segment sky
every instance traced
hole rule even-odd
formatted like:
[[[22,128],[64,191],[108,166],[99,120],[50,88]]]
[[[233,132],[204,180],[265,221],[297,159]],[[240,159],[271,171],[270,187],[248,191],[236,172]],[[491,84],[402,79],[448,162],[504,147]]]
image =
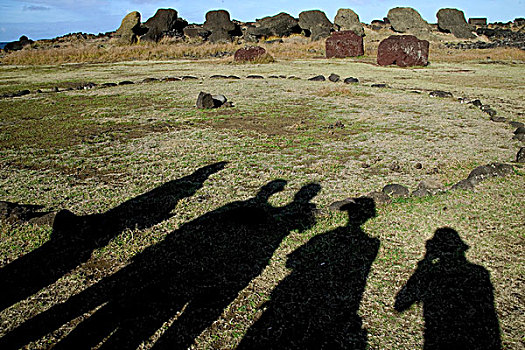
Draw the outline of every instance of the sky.
[[[124,15],[132,11],[140,11],[143,22],[153,15],[158,8],[175,8],[181,17],[192,23],[203,23],[207,11],[217,9],[227,9],[234,20],[249,21],[283,12],[287,12],[296,18],[301,11],[316,9],[323,10],[332,22],[339,8],[351,8],[358,14],[362,22],[369,23],[375,19],[381,19],[387,15],[389,9],[396,7],[414,7],[427,22],[436,23],[436,12],[441,8],[457,8],[465,11],[465,17],[487,17],[490,22],[508,22],[517,17],[525,17],[525,0],[441,0],[437,1],[421,0],[333,0],[325,2],[310,0],[265,0],[261,4],[261,0],[0,0],[0,42],[17,40],[23,34],[34,40],[38,39],[51,38],[73,32],[97,33],[117,30]]]

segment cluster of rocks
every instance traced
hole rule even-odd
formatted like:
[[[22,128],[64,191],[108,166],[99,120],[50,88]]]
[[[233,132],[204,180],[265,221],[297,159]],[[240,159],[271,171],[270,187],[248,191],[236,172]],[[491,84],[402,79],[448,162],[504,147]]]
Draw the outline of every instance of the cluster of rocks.
[[[393,199],[399,198],[420,197],[432,196],[448,192],[447,189],[440,181],[431,178],[420,182],[416,188],[412,191],[407,187],[403,185],[395,183],[388,184],[383,187],[381,191],[371,191],[364,196],[374,199],[377,204],[387,204],[391,203]],[[486,179],[496,177],[503,177],[514,173],[514,166],[509,164],[497,163],[491,163],[491,164],[480,166],[471,171],[466,179],[460,181],[449,188],[448,190],[458,190],[456,189],[468,190],[472,189]],[[338,211],[346,204],[353,200],[347,197],[346,199],[332,203],[329,207],[330,210]],[[522,147],[518,153],[516,162],[525,162],[525,147]]]
[[[35,41],[30,40],[27,36],[20,36],[19,40],[11,42],[6,44],[4,48],[4,51],[8,52],[9,51],[17,51],[22,49],[27,46],[31,45]]]
[[[124,17],[119,28],[116,31],[114,35],[121,43],[132,44],[141,41],[157,42],[166,37],[182,37],[184,34],[183,29],[189,24],[183,19],[178,17],[177,11],[173,9],[159,9],[155,14],[144,23],[141,23],[141,16],[139,12],[135,11],[130,13]]]

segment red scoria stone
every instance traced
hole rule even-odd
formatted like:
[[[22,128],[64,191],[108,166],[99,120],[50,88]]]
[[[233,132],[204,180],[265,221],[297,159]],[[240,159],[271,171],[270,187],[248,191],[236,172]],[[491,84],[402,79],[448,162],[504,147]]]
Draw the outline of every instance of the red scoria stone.
[[[348,30],[348,31],[333,32],[331,36],[326,40],[326,57],[330,58],[334,57],[339,58],[360,56],[364,55],[364,51],[363,38],[352,31]]]
[[[425,40],[420,40],[416,37],[412,35],[403,35],[399,36],[393,35],[388,38],[380,42],[378,49],[377,60],[378,64],[383,66],[395,64],[401,67],[416,66],[424,66],[428,65],[429,46],[429,42]]]

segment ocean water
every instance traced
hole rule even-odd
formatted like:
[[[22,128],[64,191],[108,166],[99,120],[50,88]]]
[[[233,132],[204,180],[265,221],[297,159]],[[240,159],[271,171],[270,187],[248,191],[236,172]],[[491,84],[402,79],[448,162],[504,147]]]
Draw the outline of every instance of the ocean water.
[[[0,49],[3,49],[7,43],[8,42],[0,42]]]

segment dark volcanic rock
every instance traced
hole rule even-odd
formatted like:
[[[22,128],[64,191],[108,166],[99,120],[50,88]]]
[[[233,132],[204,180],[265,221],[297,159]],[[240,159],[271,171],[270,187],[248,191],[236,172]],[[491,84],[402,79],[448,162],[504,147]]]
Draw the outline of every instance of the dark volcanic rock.
[[[143,25],[149,30],[140,38],[144,41],[148,41],[157,42],[165,36],[178,36],[180,37],[184,35],[183,28],[189,24],[184,19],[179,19],[177,11],[173,9],[158,9],[154,16],[148,19]]]
[[[360,56],[364,55],[364,51],[363,38],[352,31],[340,31],[338,32],[333,32],[331,36],[326,40],[326,57],[330,58],[334,57],[339,58]]]
[[[208,38],[211,33],[210,31],[205,29],[201,26],[197,25],[189,25],[191,26],[186,26],[183,30],[184,35],[190,39],[194,39],[198,38],[204,40]]]
[[[431,97],[438,97],[442,98],[453,97],[452,93],[450,92],[438,90],[436,90],[429,93],[430,98]]]
[[[263,48],[259,46],[250,46],[252,47],[247,47],[239,49],[235,52],[234,57],[234,61],[240,62],[247,61],[253,61],[266,55],[266,50]]]
[[[362,37],[365,36],[364,29],[362,24],[359,19],[359,17],[353,10],[349,9],[339,9],[334,20],[334,24],[338,30],[343,31],[351,31],[358,35]]]
[[[340,76],[336,74],[332,73],[328,78],[331,82],[339,82],[340,80]]]
[[[464,179],[453,185],[451,188],[453,190],[459,189],[464,190],[469,190],[474,188],[475,186],[475,184],[469,179]]]
[[[130,85],[135,83],[131,81],[130,81],[122,81],[117,84],[119,85]]]
[[[469,25],[476,26],[486,26],[487,24],[487,18],[469,18],[468,23]]]
[[[107,82],[109,83],[104,83],[100,85],[103,87],[114,87],[118,85],[119,84],[115,83]]]
[[[475,99],[475,100],[468,102],[468,104],[471,104],[479,108],[480,108],[484,105],[482,103],[479,99]]]
[[[358,83],[359,83],[359,79],[352,77],[347,77],[349,78],[345,78],[344,81],[345,84]]]
[[[402,33],[411,32],[427,32],[431,29],[428,24],[415,9],[408,7],[397,7],[389,10],[387,17],[394,31]]]
[[[7,43],[4,48],[4,51],[8,52],[9,51],[16,51],[21,50],[25,47],[32,44],[34,42],[26,37],[28,36],[21,36],[18,41],[15,41]]]
[[[517,128],[524,127],[525,129],[525,124],[521,122],[513,121],[508,121],[509,125],[515,128]]]
[[[211,94],[203,92],[200,92],[197,99],[196,106],[197,108],[202,109],[210,109],[215,107],[215,105],[214,100]]]
[[[490,119],[494,122],[498,122],[502,123],[507,121],[507,119],[505,117],[493,115]]]
[[[516,162],[521,163],[525,163],[525,147],[521,147],[516,156]]]
[[[310,81],[324,81],[327,79],[322,75],[318,75],[314,77],[307,79]]]
[[[372,84],[371,87],[380,88],[388,88],[388,85],[383,83],[375,83],[377,84]]]
[[[208,39],[213,43],[220,42],[232,42],[232,34],[236,31],[237,27],[230,19],[230,15],[227,11],[223,10],[217,10],[213,11],[209,11],[206,15],[206,20],[202,28],[211,32],[211,34]]]
[[[437,12],[438,28],[442,31],[451,33],[458,38],[468,39],[472,39],[476,37],[472,32],[473,28],[466,22],[465,17],[463,12],[457,9],[449,8],[441,9]]]
[[[299,21],[286,13],[282,12],[274,16],[265,17],[261,19],[257,19],[255,26],[248,27],[246,31],[246,35],[251,36],[257,39],[264,37],[276,36],[277,37],[283,37],[288,36],[295,33],[300,33],[301,29],[299,26]]]
[[[388,204],[392,202],[392,199],[386,194],[382,192],[377,191],[373,191],[369,193],[366,196],[373,199],[377,204]]]
[[[141,16],[139,12],[133,11],[125,16],[122,21],[120,26],[115,33],[115,37],[118,37],[121,43],[130,44],[136,43],[138,40],[138,36],[142,33],[141,22]]]
[[[409,195],[409,191],[406,187],[399,184],[387,184],[382,190],[383,193],[392,197],[406,197]]]
[[[491,164],[480,166],[471,171],[467,179],[468,179],[475,184],[481,182],[487,178],[496,177],[503,177],[513,173],[513,166],[511,165],[499,163],[491,163]]]
[[[264,79],[264,77],[260,75],[249,75],[245,77],[248,79]]]
[[[299,26],[304,30],[310,35],[312,42],[329,36],[333,26],[326,16],[325,13],[318,10],[311,10],[309,11],[304,11],[299,14]]]
[[[428,64],[429,42],[425,40],[420,40],[416,37],[411,35],[406,35],[402,36],[391,36],[380,43],[378,49],[377,60],[378,64],[384,66],[394,64],[396,64],[401,67],[416,66],[425,66]]]
[[[519,126],[514,132],[515,135],[521,134],[525,134],[525,127],[523,126]]]
[[[224,75],[217,74],[210,76],[210,79],[228,79],[228,76]]]
[[[521,134],[517,134],[512,137],[513,140],[521,141],[525,141],[525,134],[523,133],[519,133]]]

